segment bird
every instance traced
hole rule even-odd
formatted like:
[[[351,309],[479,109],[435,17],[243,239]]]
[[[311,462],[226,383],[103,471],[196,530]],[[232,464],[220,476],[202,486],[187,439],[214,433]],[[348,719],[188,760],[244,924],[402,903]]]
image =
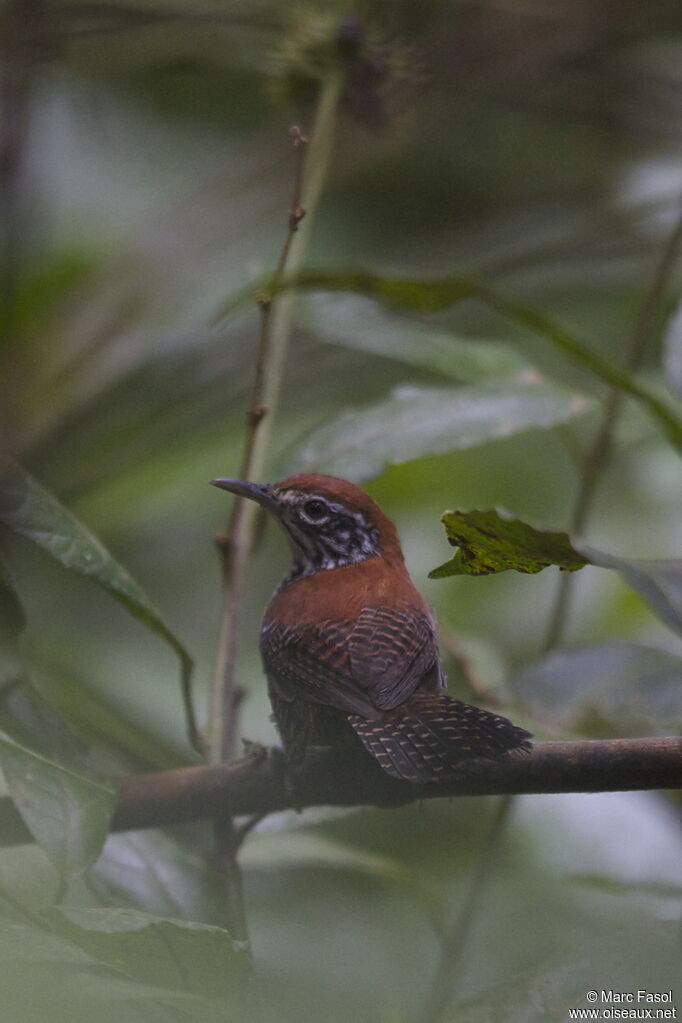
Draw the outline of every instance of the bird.
[[[469,762],[529,750],[531,734],[503,717],[452,698],[444,692],[447,682],[439,657],[433,614],[408,574],[395,525],[370,496],[355,484],[336,477],[309,472],[295,474],[271,485],[230,478],[215,478],[211,484],[261,505],[280,523],[291,544],[293,558],[290,570],[275,591],[265,611],[260,631],[260,649],[275,721],[288,763],[300,764],[310,750],[327,746],[338,750],[362,747],[388,775],[420,785],[460,775]]]

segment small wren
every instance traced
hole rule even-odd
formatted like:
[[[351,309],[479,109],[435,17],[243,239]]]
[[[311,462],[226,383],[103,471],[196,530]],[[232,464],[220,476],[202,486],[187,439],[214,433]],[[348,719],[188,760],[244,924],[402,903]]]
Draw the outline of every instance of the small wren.
[[[213,485],[255,501],[275,516],[288,536],[293,550],[293,565],[266,608],[259,642],[274,715],[287,757],[293,764],[301,761],[309,747],[361,745],[389,775],[415,783],[428,783],[456,775],[468,760],[496,757],[530,747],[530,734],[505,718],[446,696],[446,679],[440,663],[432,614],[408,575],[395,525],[366,493],[348,481],[325,475],[301,472],[269,486],[235,479],[213,479]]]

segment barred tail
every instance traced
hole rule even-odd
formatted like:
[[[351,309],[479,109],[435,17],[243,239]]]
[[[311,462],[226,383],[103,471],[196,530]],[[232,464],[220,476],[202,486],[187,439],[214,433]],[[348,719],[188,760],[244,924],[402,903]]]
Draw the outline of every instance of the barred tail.
[[[349,715],[349,721],[369,753],[375,758],[382,769],[395,777],[417,783],[430,783],[458,774],[465,763],[474,759],[499,757],[513,750],[527,751],[530,747],[531,734],[505,718],[471,705],[450,698],[444,694],[415,693],[410,699],[380,720],[364,718],[356,714]]]

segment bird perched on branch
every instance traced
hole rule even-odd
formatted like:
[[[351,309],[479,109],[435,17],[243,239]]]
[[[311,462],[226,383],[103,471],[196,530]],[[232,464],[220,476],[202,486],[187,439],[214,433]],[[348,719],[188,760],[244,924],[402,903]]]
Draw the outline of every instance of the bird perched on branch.
[[[275,718],[289,761],[300,762],[309,747],[362,745],[386,773],[416,783],[432,782],[457,774],[468,760],[504,756],[508,751],[529,749],[530,734],[503,717],[450,698],[443,691],[446,681],[439,659],[432,614],[408,575],[395,525],[366,493],[345,479],[304,472],[268,486],[229,478],[212,480],[216,486],[259,503],[278,520],[293,546],[293,566],[273,595],[262,621],[260,646]]]

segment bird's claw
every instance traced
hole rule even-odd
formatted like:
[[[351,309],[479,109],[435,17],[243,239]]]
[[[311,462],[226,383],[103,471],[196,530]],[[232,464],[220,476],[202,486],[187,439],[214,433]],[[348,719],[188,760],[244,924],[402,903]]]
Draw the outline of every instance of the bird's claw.
[[[242,738],[243,753],[247,757],[251,757],[259,761],[265,761],[270,754],[271,748],[260,742]]]

